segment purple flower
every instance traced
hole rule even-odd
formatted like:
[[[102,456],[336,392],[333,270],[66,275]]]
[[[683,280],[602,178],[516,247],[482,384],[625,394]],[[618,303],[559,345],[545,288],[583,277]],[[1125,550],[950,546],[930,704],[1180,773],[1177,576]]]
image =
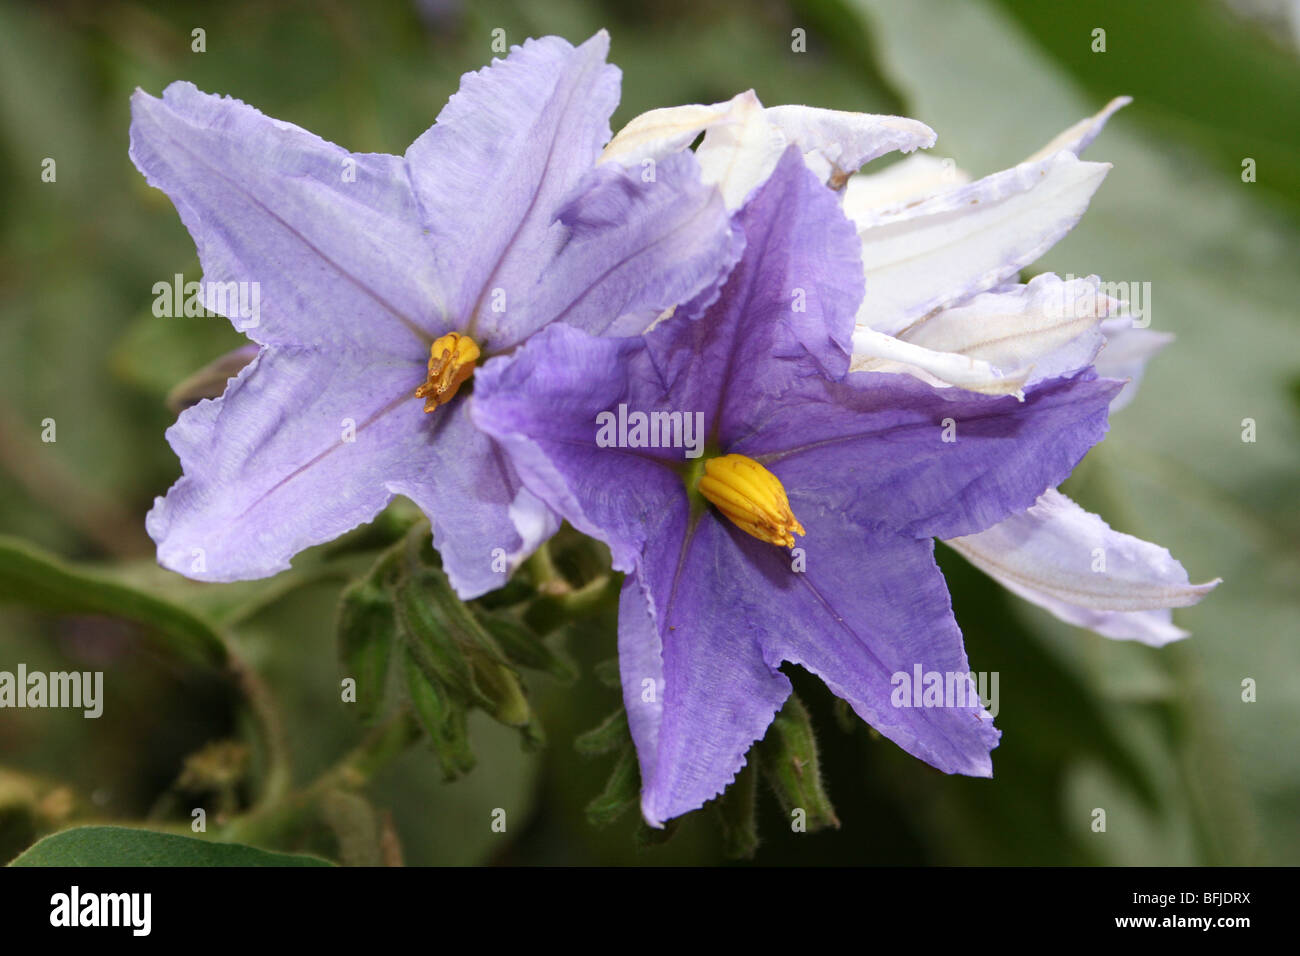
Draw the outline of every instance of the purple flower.
[[[198,247],[208,307],[228,316],[262,348],[220,397],[186,410],[167,434],[185,473],[150,513],[147,524],[163,566],[206,581],[254,578],[284,570],[294,554],[369,520],[397,494],[408,496],[429,515],[444,567],[465,599],[495,588],[558,525],[553,513],[524,488],[500,451],[468,421],[467,393],[477,361],[510,350],[552,321],[594,332],[640,331],[662,310],[719,285],[738,252],[720,195],[701,181],[692,156],[667,158],[650,172],[595,167],[619,93],[619,71],[604,62],[609,38],[602,32],[577,48],[555,37],[529,41],[489,67],[463,77],[460,90],[404,155],[354,154],[234,100],[203,94],[188,83],[174,83],[159,100],[137,90],[132,102],[131,156],[150,183],[169,194]]]
[[[900,706],[896,674],[969,675],[968,661],[942,576],[933,558],[933,540],[975,533],[1027,508],[1064,477],[1106,430],[1107,405],[1122,383],[1098,379],[1091,370],[1026,387],[1024,400],[933,387],[907,375],[848,373],[854,318],[864,291],[859,239],[835,200],[791,147],[737,216],[746,250],[717,299],[691,303],[641,337],[610,340],[559,325],[546,330],[511,357],[488,365],[479,377],[472,417],[507,449],[526,486],[579,529],[608,543],[615,569],[627,572],[619,614],[619,650],[624,700],[641,767],[643,815],[654,826],[700,806],[728,785],[791,691],[781,663],[796,663],[816,674],[879,732],[942,771],[988,776],[998,735],[973,692],[929,706]],[[703,415],[705,456],[693,459],[671,446],[673,416]],[[649,428],[623,428],[623,447],[608,447],[607,414],[648,416]]]

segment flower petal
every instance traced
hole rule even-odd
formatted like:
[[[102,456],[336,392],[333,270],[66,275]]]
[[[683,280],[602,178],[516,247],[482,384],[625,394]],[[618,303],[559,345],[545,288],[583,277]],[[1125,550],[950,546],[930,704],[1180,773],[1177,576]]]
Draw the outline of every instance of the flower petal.
[[[878,172],[855,174],[849,178],[842,195],[842,202],[845,213],[853,220],[867,219],[874,210],[905,206],[969,182],[969,174],[958,168],[953,160],[923,153],[918,153],[901,160]]]
[[[1144,328],[1133,328],[1131,317],[1121,316],[1106,321],[1101,326],[1107,342],[1097,357],[1095,364],[1098,374],[1112,378],[1129,380],[1122,391],[1112,400],[1111,411],[1118,411],[1132,401],[1145,371],[1146,364],[1153,356],[1174,340],[1175,335]]]
[[[766,118],[780,129],[787,141],[799,147],[807,164],[822,181],[834,189],[842,189],[849,177],[865,164],[891,151],[912,152],[919,148],[930,148],[936,141],[936,133],[924,123],[905,117],[858,113],[795,105],[783,105],[765,109]]]
[[[891,287],[912,256],[921,260],[910,265],[943,268],[949,260],[942,254],[931,264],[929,256],[938,254],[925,242],[927,229],[932,243],[962,242],[972,224],[935,234],[934,227],[943,223],[923,219],[947,208],[957,212],[963,203],[1002,202],[1008,215],[1024,218],[1011,224],[1011,235],[1004,234],[993,221],[981,223],[991,241],[989,251],[999,247],[1022,263],[1013,269],[1001,269],[1001,278],[977,280],[969,289],[973,292],[998,288],[1000,284],[1051,246],[1076,223],[1104,172],[1086,164],[1076,169],[1065,163],[1072,176],[1056,169],[1054,185],[1032,183],[1035,176],[1044,177],[1058,165],[1052,161],[1062,150],[1076,157],[1097,137],[1112,114],[1131,101],[1129,97],[1118,97],[1093,116],[1075,124],[1016,167],[967,186],[968,177],[949,160],[920,155],[909,158],[881,172],[852,176],[845,191],[844,210],[860,227],[864,235],[864,262],[871,278],[884,281],[884,297],[872,302],[873,283],[859,315],[859,325],[894,334],[906,326],[911,318],[931,310],[913,305],[905,289]],[[1043,201],[1041,209],[1026,208],[1026,203],[1007,202],[1008,194],[1014,199],[1016,179],[1035,192],[1030,204]],[[1024,229],[1023,237],[1038,236],[1037,254],[1015,246],[1016,228]],[[878,224],[893,224],[892,234],[872,236],[865,230]],[[923,218],[910,232],[897,226],[913,213]],[[959,300],[962,295],[943,294],[941,305]],[[884,245],[872,252],[865,245],[885,240]],[[872,266],[884,267],[882,275],[871,275]],[[1099,174],[1089,188],[1087,173]],[[939,250],[953,256],[962,249]],[[988,221],[987,208],[979,212]]]
[[[579,188],[576,198],[560,210],[557,218],[569,230],[563,246],[548,267],[540,283],[511,308],[516,312],[511,337],[500,341],[499,347],[510,346],[550,321],[563,321],[596,334],[640,334],[666,309],[701,296],[710,302],[739,256],[743,244],[716,189],[701,182],[695,157],[688,153],[665,157],[650,180],[612,164],[596,168]]]
[[[1032,162],[1047,158],[1062,150],[1067,150],[1078,156],[1086,149],[1101,132],[1112,115],[1120,109],[1132,102],[1132,98],[1128,96],[1121,96],[1112,99],[1097,113],[1078,122],[1061,133],[1038,151],[1026,158],[1025,162]]]
[[[894,335],[921,317],[1007,280],[1047,251],[1076,224],[1110,166],[1080,161],[1070,152],[1060,152],[1050,158],[1003,171],[967,185],[957,187],[917,203],[859,214],[855,219],[862,242],[868,290],[857,316],[857,324]]]
[[[470,418],[470,402],[456,399],[427,416],[421,426],[433,432],[435,439],[426,446],[413,444],[410,452],[394,465],[393,473],[384,484],[389,492],[409,497],[430,518],[435,546],[453,587],[461,598],[467,601],[504,585],[513,571],[559,528],[559,517],[523,486],[511,464],[493,441],[474,426]]]
[[[766,407],[787,389],[791,380],[817,370],[831,378],[841,378],[848,370],[853,312],[863,288],[855,235],[834,197],[801,162],[797,148],[789,147],[775,170],[736,217],[745,239],[745,251],[716,300],[691,302],[646,336],[646,345],[663,381],[681,385],[674,399],[678,408],[702,411],[724,445],[762,420]]]
[[[933,313],[900,333],[896,339],[859,327],[854,338],[854,370],[922,373],[917,376],[934,384],[949,384],[988,394],[1013,393],[1018,387],[1073,373],[1091,364],[1104,343],[1103,321],[1119,309],[1120,303],[1101,292],[1099,278],[1062,280],[1053,274],[1042,274],[1026,285],[980,294],[956,306]]]
[[[1058,485],[1105,432],[1108,402],[1122,384],[1085,373],[1026,389],[1025,401],[931,388],[907,376],[853,373],[841,384],[806,380],[767,411],[762,429],[728,449],[751,456],[779,474],[787,488],[817,489],[828,510],[837,510],[864,527],[883,526],[907,536],[948,538],[980,531],[1030,507],[1046,488]]]
[[[1111,529],[1101,518],[1086,511],[1054,489],[1049,489],[1031,508],[975,535],[954,538],[948,542],[958,552],[1015,593],[1046,608],[1061,619],[1093,629],[1107,636],[1139,640],[1156,646],[1187,635],[1170,624],[1167,616],[1156,612],[1195,604],[1220,582],[1192,585],[1184,568],[1162,547]]]
[[[163,566],[200,580],[229,581],[268,576],[288,567],[290,558],[304,548],[330,540],[371,518],[392,498],[384,484],[400,465],[412,469],[432,443],[432,432],[423,428],[421,404],[411,396],[426,374],[420,361],[403,363],[359,353],[268,346],[231,382],[223,398],[203,401],[185,411],[166,434],[185,472],[147,516],[147,530],[158,545],[158,560]]]
[[[751,89],[724,103],[657,109],[636,117],[615,136],[602,155],[601,162],[615,161],[629,167],[688,148],[701,131],[706,134],[696,153],[707,181],[720,186],[728,209],[738,209],[753,190],[767,180],[785,149],[793,143],[822,183],[839,190],[851,174],[867,162],[893,150],[910,151],[932,145],[936,134],[925,124],[903,117],[857,113],[794,105],[764,108]]]
[[[970,667],[942,574],[934,560],[932,540],[914,540],[850,525],[842,514],[826,509],[816,491],[788,485],[793,512],[803,517],[807,533],[800,543],[807,570],[792,572],[790,555],[735,531],[732,536],[750,564],[765,567],[768,603],[761,610],[768,626],[755,625],[769,665],[792,661],[821,677],[835,694],[850,703],[861,718],[910,753],[945,772],[991,777],[990,752],[1000,737],[974,692],[936,707],[899,706],[893,697],[895,675],[906,674],[910,680],[918,666],[922,673],[967,676]]]
[[[875,330],[859,326],[854,332],[852,370],[857,371],[913,375],[921,380],[937,387],[954,385],[969,391],[992,395],[1009,394],[1023,400],[1023,387],[1029,375],[1028,369],[1006,374],[991,363],[954,352],[933,350]]]
[[[609,37],[602,31],[577,48],[556,37],[529,40],[504,59],[465,77],[435,122],[405,153],[410,175],[429,230],[425,243],[440,274],[451,282],[437,305],[448,321],[465,322],[478,343],[489,349],[517,340],[512,324],[511,300],[527,298],[562,239],[564,228],[555,222],[555,213],[594,163],[609,134],[608,122],[619,96],[619,70],[605,63]]]
[[[439,299],[437,274],[424,242],[420,210],[400,157],[350,153],[296,126],[270,118],[237,100],[200,93],[191,83],[176,82],[167,87],[161,100],[137,90],[132,99],[131,158],[150,184],[168,193],[197,246],[206,284],[247,283],[244,316],[228,304],[223,310],[239,329],[263,344],[353,348],[395,356],[417,356],[444,327],[431,304]]]
[[[964,691],[969,667],[941,573],[933,561],[933,542],[909,540],[890,534],[870,535],[796,492],[791,503],[797,512],[809,515],[806,572],[792,571],[790,553],[753,539],[706,510],[690,528],[650,537],[639,573],[626,583],[620,610],[620,658],[624,700],[642,768],[642,812],[652,825],[695,809],[722,791],[745,763],[746,751],[760,738],[791,690],[779,668],[786,660],[811,670],[873,727],[916,756],[946,772],[991,776],[990,752],[999,737],[973,693],[934,707],[893,706],[894,675],[921,671],[960,676]]]
[[[935,350],[950,351],[986,361],[1005,372],[1033,367],[1027,385],[1073,373],[1091,364],[1104,342],[1100,323],[1118,310],[1120,304],[1101,291],[1097,276],[1065,281],[1050,273],[1039,275],[1029,283],[1008,291],[982,293],[954,308],[944,310],[915,324],[900,335],[907,341]]]
[[[662,384],[646,353],[643,337],[597,338],[559,322],[542,330],[511,356],[491,360],[477,373],[471,413],[474,424],[501,444],[526,485],[580,531],[603,540],[610,546],[614,570],[632,572],[645,541],[645,516],[659,516],[665,521],[686,508],[681,479],[669,468],[658,464],[681,464],[685,459],[682,449],[636,449],[598,446],[599,415],[624,403],[641,412],[664,409]]]
[[[1157,647],[1188,637],[1191,633],[1173,625],[1171,609],[1124,612],[1097,610],[1063,602],[1043,593],[1026,590],[1005,582],[1000,582],[1010,591],[1043,608],[1059,619],[1069,624],[1090,630],[1102,636],[1117,640],[1131,640]]]
[[[504,584],[509,572],[559,526],[554,514],[524,489],[504,456],[469,422],[466,402],[459,398],[426,415],[413,393],[427,373],[422,362],[398,363],[364,354],[266,346],[217,399],[203,401],[184,412],[167,434],[185,473],[148,514],[147,529],[158,545],[158,561],[164,566],[198,580],[227,581],[265,577],[289,567],[290,559],[302,549],[331,540],[374,517],[397,494],[407,495],[429,515],[445,569],[461,597],[467,600]],[[505,571],[493,552],[498,547],[505,554]]]
[[[619,610],[619,660],[625,707],[642,769],[642,815],[652,827],[697,808],[723,790],[743,766],[750,746],[761,737],[792,690],[788,679],[764,659],[754,627],[772,627],[772,620],[762,622],[762,579],[744,561],[722,525],[707,513],[691,529],[676,526],[651,536],[641,572],[626,580]]]
[[[755,98],[751,90],[728,101],[710,105],[695,104],[650,110],[633,118],[607,144],[599,159],[599,163],[616,162],[629,167],[640,164],[646,159],[659,160],[674,153],[687,149],[704,130],[717,123],[727,121],[735,108],[745,100]]]
[[[718,186],[729,210],[739,209],[751,193],[767,180],[790,143],[778,127],[768,120],[766,112],[752,90],[733,98],[730,109],[724,119],[710,124],[696,152],[705,180]]]
[[[952,159],[936,157],[928,154],[917,154],[900,161],[878,172],[859,173],[849,178],[843,197],[845,212],[856,221],[876,210],[913,204],[969,182],[970,176],[958,167]],[[1077,123],[1056,137],[1041,149],[1025,159],[1021,165],[1049,158],[1057,152],[1067,150],[1078,156],[1101,132],[1110,116],[1132,100],[1128,97],[1117,97],[1096,114]]]

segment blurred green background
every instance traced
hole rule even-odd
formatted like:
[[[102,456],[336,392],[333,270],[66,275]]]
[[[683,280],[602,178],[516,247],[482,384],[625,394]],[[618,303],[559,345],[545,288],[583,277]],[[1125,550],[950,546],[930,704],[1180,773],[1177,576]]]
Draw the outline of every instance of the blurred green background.
[[[241,99],[353,150],[400,153],[433,119],[463,73],[489,61],[492,30],[503,27],[510,43],[553,32],[576,42],[605,26],[624,84],[614,129],[649,107],[722,100],[752,86],[764,101],[914,115],[939,131],[936,152],[977,176],[1013,164],[1118,93],[1135,96],[1088,153],[1115,166],[1078,229],[1032,269],[1152,283],[1153,328],[1178,334],[1066,490],[1117,528],[1167,545],[1195,580],[1226,579],[1202,605],[1175,615],[1193,638],[1158,651],[1069,628],[1006,593],[940,548],[974,670],[999,672],[1002,739],[992,781],[944,777],[842,716],[816,680],[794,676],[818,735],[825,781],[842,827],[798,835],[768,792],[759,794],[760,863],[1215,864],[1300,862],[1300,651],[1298,619],[1300,372],[1296,311],[1300,257],[1300,77],[1293,3],[866,0],[579,2],[572,0],[264,3],[4,2],[0,14],[0,530],[82,569],[99,569],[224,627],[273,700],[297,783],[312,780],[361,738],[362,728],[339,700],[334,618],[340,588],[370,557],[307,558],[308,571],[280,585],[196,586],[154,569],[142,515],[179,473],[163,435],[171,386],[240,341],[221,319],[154,318],[151,285],[178,272],[200,278],[194,247],[166,197],[148,188],[127,159],[128,97],[136,86],[155,94],[176,78]],[[0,860],[9,859],[42,833],[74,822],[151,819],[186,824],[174,805],[184,761],[215,742],[256,738],[230,676],[171,655],[149,630],[89,602],[43,590],[13,573],[13,561],[0,562],[0,668],[105,670],[105,717],[86,721],[72,711],[0,711]],[[486,717],[470,723],[479,766],[461,781],[444,783],[431,753],[417,746],[382,771],[362,802],[331,809],[336,856],[363,861],[376,843],[410,863],[681,864],[725,861],[716,817],[696,812],[667,841],[647,846],[631,812],[599,829],[583,813],[611,773],[611,759],[580,757],[572,741],[619,706],[592,668],[614,656],[614,619],[605,613],[566,636],[583,675],[571,686],[531,673],[527,682],[549,742],[538,752]],[[221,793],[237,807],[251,784],[237,775]],[[807,53],[790,51],[795,28],[807,31]],[[507,810],[506,833],[491,830],[492,809]],[[1107,809],[1107,832],[1090,829],[1096,807]],[[1257,442],[1241,441],[1244,418],[1256,420]],[[56,159],[57,181],[41,181],[44,158]],[[191,52],[192,29],[205,30],[206,52]],[[40,441],[46,418],[57,421],[57,442]],[[1240,178],[1245,157],[1256,160],[1257,182]],[[1106,30],[1106,52],[1092,52],[1094,28]],[[1245,678],[1257,682],[1257,701],[1241,700]]]

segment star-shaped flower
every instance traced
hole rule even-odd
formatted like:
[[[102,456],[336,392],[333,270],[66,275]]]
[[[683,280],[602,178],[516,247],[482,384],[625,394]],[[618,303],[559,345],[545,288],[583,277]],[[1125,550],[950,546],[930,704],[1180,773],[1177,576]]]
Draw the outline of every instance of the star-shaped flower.
[[[459,593],[469,599],[503,583],[508,572],[557,526],[554,515],[521,485],[501,452],[468,421],[467,400],[477,364],[512,349],[550,322],[562,321],[594,333],[642,329],[659,311],[717,286],[738,252],[718,190],[702,183],[692,156],[669,157],[648,176],[612,165],[595,170],[619,93],[619,71],[605,62],[609,38],[602,32],[577,48],[555,37],[529,41],[489,67],[463,77],[460,90],[403,156],[354,154],[234,100],[203,94],[188,83],[173,83],[160,100],[138,91],[132,100],[131,156],[150,183],[167,192],[196,242],[208,289],[258,289],[256,323],[225,311],[262,348],[220,397],[186,410],[167,434],[185,474],[153,508],[147,523],[162,565],[200,579],[229,580],[265,576],[285,568],[294,554],[371,519],[395,494],[410,497],[429,515],[446,570]]]
[[[781,663],[794,662],[816,674],[867,722],[911,753],[947,772],[988,775],[998,735],[969,684],[969,664],[933,550],[933,539],[974,534],[1030,507],[1043,492],[1063,479],[1105,431],[1108,403],[1122,385],[1085,371],[1026,388],[1024,400],[935,388],[907,375],[849,373],[851,337],[863,289],[859,239],[833,194],[805,166],[798,147],[789,149],[738,215],[746,250],[717,300],[688,304],[641,337],[608,340],[556,325],[480,375],[472,417],[508,451],[526,485],[579,529],[608,543],[615,569],[627,572],[619,612],[619,654],[625,707],[641,765],[643,815],[654,825],[698,807],[726,787],[791,691]],[[689,458],[670,442],[631,439],[609,448],[598,423],[636,412],[659,422],[659,439],[674,416],[701,414],[708,440],[703,458]],[[961,697],[917,708],[896,703],[894,675],[916,669],[947,675]]]

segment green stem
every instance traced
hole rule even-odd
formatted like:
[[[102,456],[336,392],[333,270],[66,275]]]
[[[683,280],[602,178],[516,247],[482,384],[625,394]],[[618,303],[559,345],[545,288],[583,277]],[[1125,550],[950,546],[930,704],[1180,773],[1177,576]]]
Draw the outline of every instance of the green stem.
[[[525,563],[526,570],[536,589],[540,593],[555,596],[566,594],[571,588],[555,564],[548,541],[541,544]]]
[[[241,659],[231,653],[230,667],[247,705],[257,743],[263,755],[266,771],[262,789],[255,807],[270,805],[280,800],[289,792],[292,781],[291,761],[283,724],[269,689],[259,675]]]
[[[609,586],[611,579],[610,575],[604,574],[589,581],[580,587],[558,597],[555,600],[563,610],[574,616],[583,616],[591,611],[599,605]]]
[[[285,795],[273,802],[266,802],[245,814],[230,821],[214,834],[214,838],[255,845],[276,845],[312,821],[316,814],[318,802],[324,794],[338,790],[357,791],[368,785],[382,769],[421,737],[419,723],[409,709],[404,708],[370,731],[360,744],[300,791]]]
[[[325,772],[307,789],[329,789],[340,788],[357,790],[369,784],[380,771],[410,746],[421,739],[422,730],[414,714],[407,708],[403,708],[387,720],[373,728],[359,744],[330,769]]]

